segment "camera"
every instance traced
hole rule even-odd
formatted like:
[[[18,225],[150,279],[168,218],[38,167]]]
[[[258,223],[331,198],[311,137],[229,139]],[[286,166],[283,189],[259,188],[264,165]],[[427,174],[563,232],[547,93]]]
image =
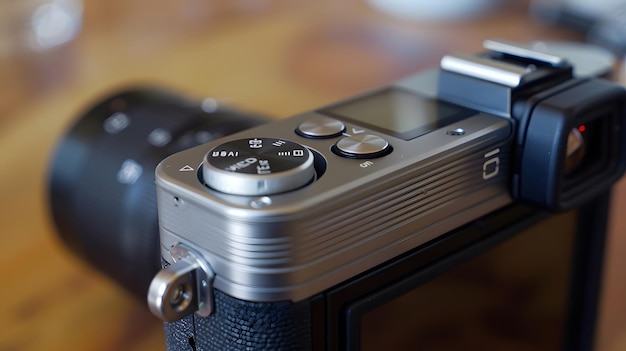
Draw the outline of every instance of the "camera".
[[[626,165],[626,90],[601,78],[577,78],[568,59],[523,45],[485,40],[486,53],[477,55],[456,54],[443,57],[439,67],[343,101],[271,123],[252,122],[255,126],[226,135],[170,155],[157,165],[155,175],[162,269],[157,272],[147,288],[148,306],[165,324],[167,350],[403,350],[482,349],[587,350],[592,348],[611,186],[623,175]],[[59,182],[67,185],[56,194],[66,194],[72,182]],[[135,171],[120,172],[132,178]]]

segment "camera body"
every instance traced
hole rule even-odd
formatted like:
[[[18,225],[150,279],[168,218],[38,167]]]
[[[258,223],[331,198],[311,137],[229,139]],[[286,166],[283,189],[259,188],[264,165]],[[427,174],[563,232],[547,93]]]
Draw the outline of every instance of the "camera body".
[[[597,78],[574,78],[568,60],[521,46],[487,40],[485,56],[453,55],[442,58],[441,67],[329,106],[249,129],[172,155],[158,165],[156,175],[161,251],[164,268],[152,279],[147,300],[152,311],[164,319],[169,350],[364,350],[363,317],[380,295],[379,306],[415,287],[414,277],[433,277],[480,251],[469,248],[474,241],[513,235],[494,219],[503,216],[508,227],[515,223],[529,226],[550,215],[547,211],[566,211],[594,206],[606,210],[606,193],[625,170],[626,94],[623,88]],[[439,260],[455,253],[459,257],[429,272]],[[414,263],[428,257],[429,263]]]

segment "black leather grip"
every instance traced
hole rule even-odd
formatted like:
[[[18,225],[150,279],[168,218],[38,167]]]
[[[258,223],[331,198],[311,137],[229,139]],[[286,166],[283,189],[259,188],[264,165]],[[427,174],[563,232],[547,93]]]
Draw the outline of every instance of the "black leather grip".
[[[239,300],[214,289],[215,309],[209,317],[203,318],[194,314],[172,323],[165,323],[166,342],[168,351],[233,351],[237,350],[254,351],[307,351],[311,350],[311,319],[310,304],[308,300],[297,303],[286,302],[259,303]]]

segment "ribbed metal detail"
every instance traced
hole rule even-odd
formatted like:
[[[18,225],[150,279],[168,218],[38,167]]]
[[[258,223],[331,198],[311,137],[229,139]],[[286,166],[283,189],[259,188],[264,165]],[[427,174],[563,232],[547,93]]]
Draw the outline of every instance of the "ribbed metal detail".
[[[412,170],[381,185],[377,193],[333,210],[303,223],[297,237],[299,244],[298,258],[303,262],[327,255],[346,248],[363,240],[377,236],[386,235],[409,221],[413,223],[410,227],[417,229],[422,225],[428,225],[438,218],[426,218],[436,210],[455,201],[464,201],[470,196],[502,180],[503,174],[488,181],[482,179],[482,166],[484,159],[477,157],[472,160],[464,158],[442,165],[437,165],[427,172],[422,169]]]
[[[299,265],[304,265],[348,249],[364,240],[371,240],[386,235],[385,242],[401,239],[398,229],[410,222],[411,230],[416,230],[421,226],[427,226],[448,215],[441,212],[442,208],[454,203],[458,206],[460,201],[465,201],[495,184],[501,184],[507,175],[508,153],[503,150],[500,154],[502,172],[498,176],[488,180],[482,179],[482,165],[485,160],[482,152],[462,153],[452,159],[448,158],[410,169],[371,186],[367,192],[360,191],[352,196],[348,195],[305,216],[288,222],[264,223],[248,223],[234,219],[226,220],[195,206],[182,210],[161,211],[161,224],[185,238],[184,231],[192,233],[203,242],[211,244],[202,247],[234,265],[252,266],[256,269],[294,269]],[[270,233],[264,237],[258,235],[258,231]],[[168,208],[165,202],[160,208]],[[488,190],[483,196],[490,196]],[[472,206],[470,201],[464,206]]]

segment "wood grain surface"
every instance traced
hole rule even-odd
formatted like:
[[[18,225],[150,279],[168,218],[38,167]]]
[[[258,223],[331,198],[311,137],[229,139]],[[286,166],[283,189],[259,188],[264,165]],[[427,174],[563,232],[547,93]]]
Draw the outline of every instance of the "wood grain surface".
[[[538,23],[529,18],[526,1],[506,1],[480,16],[457,21],[397,19],[377,10],[364,1],[348,0],[292,1],[252,0],[222,1],[188,0],[161,2],[142,0],[84,0],[84,26],[78,38],[69,44],[50,51],[0,58],[0,250],[0,351],[41,350],[164,350],[164,340],[161,323],[148,312],[144,301],[139,301],[73,256],[58,240],[50,219],[47,201],[47,171],[51,154],[61,135],[83,110],[108,93],[129,85],[154,84],[194,97],[212,96],[229,102],[238,108],[280,118],[322,105],[389,82],[417,70],[435,65],[442,54],[453,51],[479,51],[482,39],[495,37],[513,40],[581,40],[576,34]],[[622,180],[616,191],[597,350],[626,350],[626,292],[624,267],[626,263],[626,183]],[[618,79],[626,83],[623,73]]]

